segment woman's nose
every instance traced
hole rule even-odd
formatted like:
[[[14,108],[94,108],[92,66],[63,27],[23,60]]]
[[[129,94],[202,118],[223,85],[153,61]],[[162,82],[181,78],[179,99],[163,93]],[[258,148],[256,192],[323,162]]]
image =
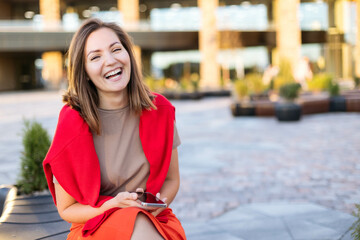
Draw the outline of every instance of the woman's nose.
[[[111,53],[107,53],[105,56],[105,61],[106,65],[111,65],[115,63],[116,63],[116,59],[115,58]]]

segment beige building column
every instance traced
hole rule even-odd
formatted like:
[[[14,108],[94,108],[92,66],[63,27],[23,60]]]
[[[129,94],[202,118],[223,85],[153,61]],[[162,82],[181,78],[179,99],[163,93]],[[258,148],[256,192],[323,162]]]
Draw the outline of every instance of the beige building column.
[[[353,54],[353,50],[350,44],[346,43],[344,37],[346,29],[346,18],[348,18],[346,11],[349,0],[332,0],[328,2],[329,8],[329,19],[328,42],[325,49],[325,55],[326,71],[332,73],[336,79],[348,79],[352,77],[353,73],[353,69],[352,65],[353,57],[355,54],[355,62],[356,60],[357,49]]]
[[[198,6],[201,11],[201,26],[199,32],[199,46],[201,54],[200,75],[200,87],[203,89],[215,89],[220,87],[220,70],[219,65],[217,61],[217,57],[219,48],[219,39],[217,27],[216,14],[216,10],[219,4],[219,0],[198,0]]]
[[[43,17],[43,20],[46,25],[54,23],[59,23],[60,19],[61,19],[60,14],[60,0],[39,0],[40,8],[40,13]]]
[[[62,80],[64,76],[63,75],[63,64],[62,53],[57,51],[52,51],[50,52],[46,52],[42,54],[42,58],[44,65],[42,72],[42,78],[47,82],[47,87],[52,88],[59,88]],[[60,0],[39,0],[40,8],[40,13],[43,17],[44,25],[46,28],[50,28],[55,27],[59,24],[61,20],[60,11]]]
[[[350,44],[345,42],[344,37],[340,38],[342,40],[339,45],[340,45],[341,54],[340,65],[339,63],[341,72],[340,79],[348,79],[352,77],[352,53],[353,55],[352,50]],[[351,1],[347,0],[336,0],[335,3],[335,23],[336,27],[339,31],[340,34],[345,34],[347,26],[346,25],[346,20],[345,20],[347,17],[346,6]]]
[[[295,69],[301,56],[301,32],[299,20],[298,11],[300,3],[300,0],[274,0],[274,8],[276,35],[276,44],[277,48],[275,53],[276,61],[273,63],[279,63],[279,60],[286,59],[291,62],[293,69]]]
[[[50,88],[56,88],[54,89],[60,88],[61,84],[61,82],[64,78],[63,60],[63,56],[61,52],[53,51],[51,52],[45,52],[42,54],[42,58],[44,65],[42,72],[42,76],[43,78],[47,83],[47,87]]]
[[[356,1],[357,15],[357,20],[356,18],[357,26],[356,44],[355,53],[355,75],[356,77],[360,77],[360,0],[358,0]]]
[[[118,6],[118,10],[122,13],[124,25],[125,30],[130,29],[136,27],[140,17],[139,10],[139,0],[117,0]],[[134,49],[136,60],[141,70],[141,48],[138,46],[134,45]]]
[[[121,13],[122,13],[123,17],[124,23],[127,24],[131,23],[136,22],[139,20],[139,0],[118,0],[118,8]]]

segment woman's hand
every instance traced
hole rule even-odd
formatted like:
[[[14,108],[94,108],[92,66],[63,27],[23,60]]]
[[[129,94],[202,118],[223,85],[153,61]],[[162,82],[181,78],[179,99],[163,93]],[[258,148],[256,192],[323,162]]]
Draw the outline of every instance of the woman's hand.
[[[160,212],[164,210],[166,208],[152,207],[146,206],[142,206],[140,207],[147,211],[151,213],[155,216],[157,216]],[[144,189],[140,188],[137,188],[136,191],[136,193],[144,193]],[[160,193],[157,193],[156,196],[157,198],[161,199],[160,197]],[[167,198],[166,197],[161,200],[166,203]]]
[[[155,217],[165,209],[166,208],[153,208],[152,211],[150,211]],[[166,197],[162,199],[161,198],[160,193],[158,193],[157,192],[156,197],[160,199],[165,203],[166,203],[167,199]]]
[[[141,205],[136,201],[138,197],[139,196],[135,193],[125,192],[121,192],[116,195],[116,196],[105,203],[105,204],[109,204],[112,207],[126,208],[127,207],[141,207]]]
[[[55,184],[55,191],[57,203],[57,208],[60,215],[65,221],[73,223],[85,223],[90,219],[101,214],[110,209],[117,207],[121,208],[132,207],[142,207],[137,201],[137,194],[135,193],[123,192],[119,193],[113,198],[107,201],[98,208],[88,205],[84,205],[79,203],[70,195],[62,188],[60,184]]]

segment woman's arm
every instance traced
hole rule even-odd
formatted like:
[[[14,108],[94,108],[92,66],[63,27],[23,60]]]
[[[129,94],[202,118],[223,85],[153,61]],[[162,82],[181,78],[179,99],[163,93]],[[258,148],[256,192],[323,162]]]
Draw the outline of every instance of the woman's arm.
[[[162,199],[166,198],[166,202],[169,206],[174,199],[179,189],[180,183],[179,165],[178,162],[178,153],[177,148],[176,148],[172,150],[171,160],[168,172],[166,178],[160,191],[160,195],[161,199]],[[160,213],[163,209],[159,209],[153,212],[155,216]]]
[[[96,216],[101,214],[107,210],[116,207],[123,208],[127,207],[134,206],[140,207],[141,205],[135,201],[137,198],[137,193],[121,192],[115,197],[105,202],[101,207],[97,208],[92,207],[89,205],[84,205],[79,203],[60,186],[62,185],[55,183],[55,191],[58,211],[61,218],[68,222],[75,223],[84,223],[90,219]]]

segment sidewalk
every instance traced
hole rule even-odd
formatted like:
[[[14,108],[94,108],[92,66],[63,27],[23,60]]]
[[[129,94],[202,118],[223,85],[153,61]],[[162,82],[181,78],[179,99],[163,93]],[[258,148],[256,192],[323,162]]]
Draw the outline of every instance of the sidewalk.
[[[201,240],[215,239],[228,240],[317,240],[323,240],[328,239],[335,240],[351,240],[351,234],[348,230],[355,218],[350,215],[328,209],[318,205],[307,203],[295,203],[277,202],[279,203],[250,204],[246,204],[226,213],[221,216],[205,222],[187,221],[183,223],[188,239]]]
[[[358,161],[360,153],[360,135],[357,130],[360,129],[360,113],[330,113],[305,116],[299,123],[279,123],[273,118],[232,117],[229,110],[230,98],[223,98],[208,98],[198,101],[172,101],[176,108],[178,130],[182,141],[179,151],[181,186],[177,197],[171,207],[182,221],[189,239],[230,239],[351,239],[347,230],[355,219],[349,214],[354,210],[354,204],[360,202],[360,162]],[[16,93],[0,93],[0,180],[0,184],[13,184],[16,180],[20,165],[22,118],[34,118],[43,124],[52,136],[55,130],[58,113],[62,105],[59,92],[18,92]]]

